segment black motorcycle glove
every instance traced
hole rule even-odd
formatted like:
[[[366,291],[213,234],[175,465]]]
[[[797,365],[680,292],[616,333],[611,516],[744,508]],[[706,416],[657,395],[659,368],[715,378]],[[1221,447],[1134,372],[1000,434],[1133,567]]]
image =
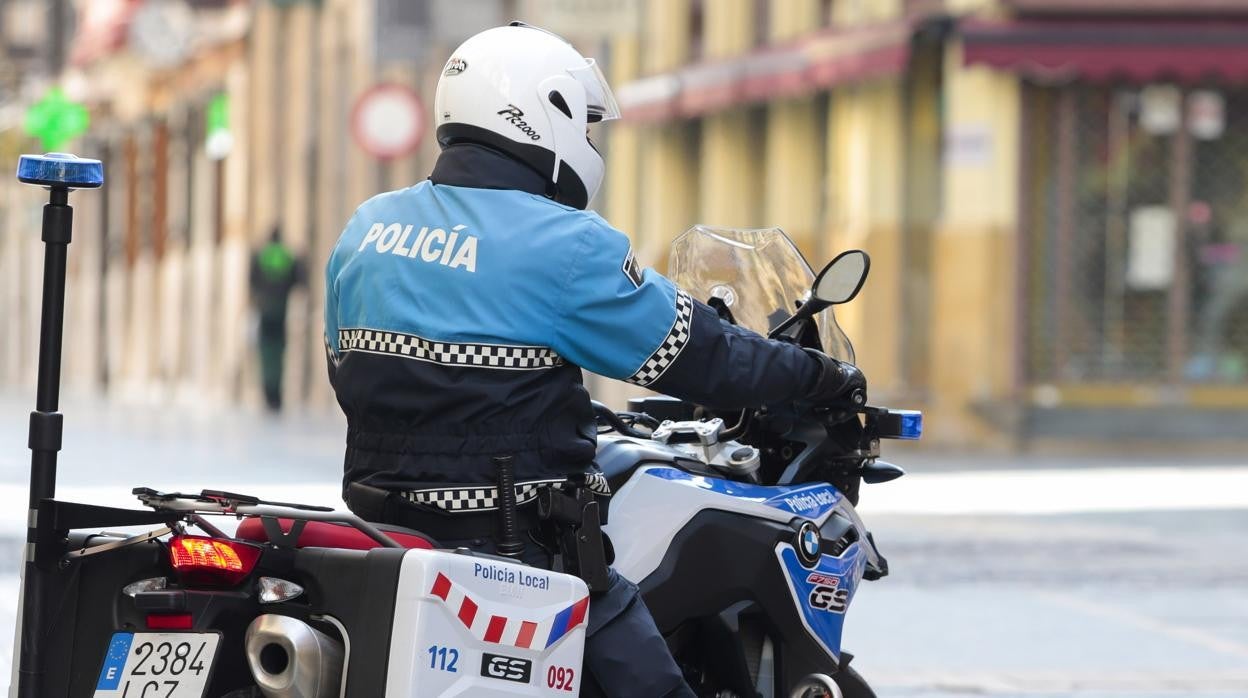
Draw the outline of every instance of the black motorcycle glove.
[[[855,365],[837,360],[812,349],[804,350],[819,361],[821,366],[820,374],[815,386],[807,397],[809,401],[819,405],[850,404],[857,406],[865,405],[867,400],[867,383],[864,375]]]

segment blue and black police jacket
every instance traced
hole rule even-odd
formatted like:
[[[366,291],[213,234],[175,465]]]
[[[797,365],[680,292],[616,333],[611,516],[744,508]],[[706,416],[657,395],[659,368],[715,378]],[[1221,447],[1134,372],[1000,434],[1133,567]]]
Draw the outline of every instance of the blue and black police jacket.
[[[325,321],[331,383],[348,421],[345,481],[399,490],[445,483],[487,483],[496,478],[491,456],[513,455],[518,481],[582,473],[595,457],[596,429],[589,396],[582,384],[582,368],[690,401],[727,408],[779,403],[807,397],[820,381],[821,363],[803,350],[722,322],[716,312],[652,269],[638,270],[628,238],[594,213],[567,207],[543,195],[546,186],[540,174],[495,152],[468,144],[446,148],[428,182],[373,197],[358,208],[336,244],[327,266]]]

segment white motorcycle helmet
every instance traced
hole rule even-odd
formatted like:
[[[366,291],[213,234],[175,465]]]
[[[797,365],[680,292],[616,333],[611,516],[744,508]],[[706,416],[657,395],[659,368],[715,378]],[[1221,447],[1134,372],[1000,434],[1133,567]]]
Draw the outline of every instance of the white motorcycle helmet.
[[[489,29],[468,39],[451,55],[438,82],[434,102],[437,141],[443,149],[457,143],[475,143],[498,150],[526,164],[548,178],[548,195],[565,204],[583,209],[598,191],[604,175],[604,161],[588,137],[587,124],[618,118],[619,108],[596,62],[580,54],[570,43],[553,33],[515,21],[508,26]]]

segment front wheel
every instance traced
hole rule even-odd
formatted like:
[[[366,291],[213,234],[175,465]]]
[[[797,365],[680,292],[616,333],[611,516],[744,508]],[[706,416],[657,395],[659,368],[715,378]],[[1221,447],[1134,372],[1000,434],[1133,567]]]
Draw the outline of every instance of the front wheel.
[[[811,674],[795,685],[788,689],[787,698],[876,698],[876,695],[862,676],[848,664],[853,657],[845,653],[839,667],[833,675],[819,673]],[[827,684],[835,682],[835,689]]]
[[[790,698],[875,698],[875,695],[866,682],[857,672],[850,668],[845,667],[833,677],[822,674],[813,674],[808,676],[790,691]]]

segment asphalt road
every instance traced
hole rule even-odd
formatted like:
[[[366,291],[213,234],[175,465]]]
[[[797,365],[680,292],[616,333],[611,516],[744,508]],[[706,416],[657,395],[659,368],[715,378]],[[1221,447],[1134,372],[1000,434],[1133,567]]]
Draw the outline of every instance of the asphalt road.
[[[1088,457],[956,458],[899,450],[895,458],[912,472],[897,482],[865,488],[861,509],[893,571],[887,579],[864,585],[848,613],[845,644],[880,696],[909,698],[1000,697],[1248,697],[1248,455],[1244,459]],[[112,405],[65,398],[66,443],[61,460],[62,497],[125,505],[135,484],[170,489],[218,487],[335,506],[344,426],[339,415],[322,414],[273,419],[254,413]],[[0,671],[7,675],[17,592],[18,551],[22,533],[27,468],[25,398],[0,397]]]

